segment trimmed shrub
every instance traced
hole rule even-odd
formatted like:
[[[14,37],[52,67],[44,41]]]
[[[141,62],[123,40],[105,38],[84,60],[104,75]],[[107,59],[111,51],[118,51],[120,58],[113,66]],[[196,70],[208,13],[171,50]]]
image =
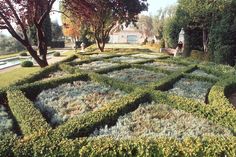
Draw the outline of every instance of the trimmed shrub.
[[[31,61],[23,61],[21,64],[22,67],[33,67],[33,62]]]
[[[196,59],[202,61],[210,61],[210,55],[209,57],[210,54],[209,53],[205,53],[201,51],[196,50],[192,50],[190,56],[191,59]]]
[[[52,41],[51,44],[51,48],[64,48],[65,46],[65,42],[63,41]]]
[[[25,52],[21,52],[20,54],[19,52],[19,56],[27,56],[29,55]]]
[[[46,130],[50,129],[50,127],[42,116],[42,115],[39,110],[36,109],[31,101],[27,99],[21,91],[17,90],[11,90],[7,92],[8,102],[9,106],[19,125],[24,136],[25,135],[30,135],[35,132],[42,130]]]
[[[57,52],[53,53],[54,58],[55,57],[57,57],[61,56],[60,52]]]

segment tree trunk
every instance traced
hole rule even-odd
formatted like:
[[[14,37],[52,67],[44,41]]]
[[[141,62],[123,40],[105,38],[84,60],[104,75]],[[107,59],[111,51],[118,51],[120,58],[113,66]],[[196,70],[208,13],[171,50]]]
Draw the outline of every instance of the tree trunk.
[[[47,40],[43,32],[42,27],[41,27],[38,25],[36,25],[37,30],[38,44],[38,50],[40,55],[40,59],[43,63],[36,62],[41,66],[39,67],[43,67],[48,66],[47,57]]]
[[[37,51],[34,50],[31,45],[28,45],[27,48],[28,51],[33,58],[39,65],[41,68],[48,66],[47,60],[42,59],[37,55]]]
[[[104,53],[105,44],[105,40],[101,40],[101,43],[98,37],[95,37],[98,47],[102,53],[103,51]]]
[[[206,28],[203,28],[203,44],[204,52],[207,53],[208,51],[208,32]]]

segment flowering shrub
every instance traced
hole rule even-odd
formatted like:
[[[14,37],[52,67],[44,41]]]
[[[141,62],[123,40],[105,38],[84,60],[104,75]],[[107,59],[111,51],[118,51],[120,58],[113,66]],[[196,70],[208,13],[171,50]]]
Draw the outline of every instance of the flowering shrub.
[[[83,65],[78,65],[77,67],[81,68],[79,69],[88,70],[98,70],[111,67],[119,65],[120,64],[115,63],[111,63],[102,61],[94,61],[94,62],[82,64]]]
[[[4,108],[1,104],[0,107],[0,135],[4,135],[4,134],[9,132],[9,130],[10,132],[13,126],[13,122],[9,117],[7,112],[6,111],[5,106]]]
[[[158,59],[156,58],[163,56],[158,54],[153,55],[155,54],[149,54],[142,53],[138,54],[130,55],[133,57],[138,57],[150,59]]]
[[[198,69],[198,70],[193,71],[191,74],[198,76],[205,77],[213,78],[217,78],[215,75],[206,73],[205,71],[201,70]]]
[[[134,137],[167,137],[179,139],[183,139],[187,137],[191,137],[214,136],[233,136],[232,132],[226,128],[212,123],[211,121],[194,117],[192,114],[179,110],[173,109],[166,105],[161,104],[157,104],[153,102],[150,104],[141,104],[138,109],[119,118],[115,126],[102,128],[100,130],[96,130],[91,136],[111,136],[114,138],[119,139],[123,138],[124,139]]]
[[[68,75],[68,73],[64,71],[55,71],[57,72],[50,73],[47,77],[42,79],[43,80],[49,80],[53,78],[57,78],[64,77],[66,75]]]
[[[147,60],[142,58],[138,58],[130,57],[123,56],[121,57],[115,57],[110,59],[110,61],[117,62],[128,63],[132,63],[145,61]]]
[[[161,62],[155,62],[151,63],[147,63],[143,65],[147,66],[154,67],[161,69],[163,69],[171,71],[176,71],[185,67],[186,66],[175,64],[173,64]]]
[[[172,89],[168,91],[169,93],[174,94],[185,97],[190,98],[196,99],[197,101],[201,102],[205,102],[205,99],[207,94],[209,90],[213,84],[209,82],[199,81],[183,78],[181,80],[175,83]]]
[[[118,79],[122,81],[133,83],[140,85],[142,85],[153,82],[157,82],[160,79],[168,75],[163,73],[157,73],[152,71],[142,70],[144,69],[128,68],[130,69],[125,69],[117,71],[109,72],[111,73],[105,74],[105,75],[112,78]]]
[[[69,118],[76,116],[80,116],[81,114],[86,112],[93,111],[101,107],[105,104],[116,99],[120,98],[126,94],[119,90],[115,90],[110,87],[91,82],[80,81],[76,81],[72,83],[63,84],[55,88],[42,91],[36,98],[35,105],[47,116],[48,116],[52,125],[57,125],[65,121]]]

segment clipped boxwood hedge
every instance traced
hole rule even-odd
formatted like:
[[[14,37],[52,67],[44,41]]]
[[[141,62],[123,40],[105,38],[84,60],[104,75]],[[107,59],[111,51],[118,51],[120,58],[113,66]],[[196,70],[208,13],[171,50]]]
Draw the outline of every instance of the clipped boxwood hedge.
[[[220,107],[227,107],[231,108],[233,107],[233,103],[232,105],[227,98],[232,92],[235,92],[236,88],[236,83],[235,76],[233,75],[227,75],[226,79],[223,79],[215,84],[212,88],[209,94],[209,100],[210,104]]]
[[[41,130],[47,130],[51,128],[43,117],[39,110],[37,110],[34,106],[33,102],[32,102],[26,98],[22,92],[18,90],[10,90],[7,92],[8,102],[9,106],[19,125],[21,129],[22,134],[25,135],[30,135]]]
[[[50,135],[46,136],[39,135],[34,137],[29,141],[25,140],[20,143],[16,143],[15,147],[13,148],[13,152],[15,156],[19,157],[26,156],[61,156],[73,157],[84,156],[116,156],[120,157],[127,156],[156,156],[160,157],[173,156],[189,156],[193,157],[202,156],[209,156],[213,157],[222,156],[232,156],[232,157],[236,155],[235,148],[236,144],[235,142],[236,138],[206,137],[202,138],[188,138],[182,141],[178,141],[174,139],[165,138],[161,138],[147,139],[136,137],[138,138],[123,140],[116,140],[109,138],[89,139],[91,140],[81,139],[77,139],[73,140],[67,139],[51,139],[52,137]]]
[[[21,64],[22,67],[33,67],[33,62],[31,61],[23,61]]]

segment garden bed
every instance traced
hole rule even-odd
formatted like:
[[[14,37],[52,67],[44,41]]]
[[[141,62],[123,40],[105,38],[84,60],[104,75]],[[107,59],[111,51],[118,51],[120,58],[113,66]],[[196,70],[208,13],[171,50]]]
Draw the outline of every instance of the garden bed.
[[[155,54],[148,54],[142,53],[144,54],[135,54],[130,56],[135,57],[150,59],[156,59],[160,57],[162,57],[162,55],[158,54],[153,55]]]
[[[183,78],[177,82],[173,85],[173,88],[168,91],[168,93],[173,94],[184,97],[191,98],[192,98],[200,102],[206,102],[207,100],[207,96],[210,89],[213,85],[213,83],[202,81],[193,80],[185,78]]]
[[[120,117],[115,125],[109,128],[107,126],[96,131],[90,136],[94,137],[99,136],[99,137],[110,136],[116,139],[125,139],[135,137],[149,137],[153,138],[158,137],[163,137],[174,138],[179,140],[183,140],[184,138],[191,137],[216,136],[233,136],[232,132],[226,128],[215,124],[208,120],[194,117],[192,114],[179,110],[173,109],[167,105],[159,104],[153,102],[150,104],[146,103],[139,106],[139,108],[132,112]]]
[[[96,109],[100,108],[104,105],[125,95],[126,93],[117,89],[112,89],[111,87],[102,85],[89,81],[88,82],[82,81],[74,81],[76,82],[63,84],[55,88],[50,89],[42,91],[37,97],[35,101],[35,104],[46,117],[49,121],[52,126],[58,125],[75,116],[80,116],[84,113],[96,110]]]
[[[129,57],[124,56],[120,57],[116,57],[109,59],[110,61],[115,62],[128,63],[132,63],[143,62],[147,60],[148,59],[141,58]]]
[[[98,59],[112,56],[113,55],[105,54],[93,54],[88,56],[92,59]]]
[[[6,108],[2,105],[0,105],[0,136],[4,135],[8,133],[12,132],[13,128],[13,120],[12,120],[7,112]]]
[[[106,75],[106,76],[120,80],[125,82],[132,83],[139,85],[145,85],[149,83],[156,82],[168,75],[160,72],[158,73],[151,71],[149,71],[141,69],[134,68],[130,68],[128,69],[123,69],[118,71],[114,71],[104,75]]]
[[[146,66],[153,67],[157,68],[171,71],[175,71],[185,68],[185,66],[181,65],[168,63],[160,62],[154,62],[152,63],[145,63],[144,65]]]
[[[217,79],[217,76],[213,75],[214,74],[209,74],[202,70],[199,69],[195,70],[192,72],[190,73],[196,76],[202,77],[206,77],[210,78]]]
[[[67,75],[69,75],[69,73],[68,72],[57,70],[59,71],[57,71],[50,73],[44,78],[41,80],[50,80],[50,79],[63,77]]]
[[[83,70],[100,70],[102,69],[114,67],[120,65],[117,63],[113,63],[101,61],[94,61],[94,62],[82,64],[80,65],[75,66],[78,67]]]

